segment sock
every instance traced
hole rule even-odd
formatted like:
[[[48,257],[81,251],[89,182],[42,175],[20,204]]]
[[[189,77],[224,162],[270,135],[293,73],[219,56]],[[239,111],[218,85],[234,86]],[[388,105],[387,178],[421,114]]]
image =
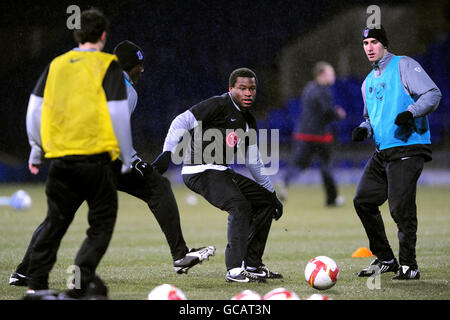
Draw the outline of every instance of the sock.
[[[383,261],[381,262],[385,263],[389,264],[394,262],[394,259],[392,259],[388,261]]]

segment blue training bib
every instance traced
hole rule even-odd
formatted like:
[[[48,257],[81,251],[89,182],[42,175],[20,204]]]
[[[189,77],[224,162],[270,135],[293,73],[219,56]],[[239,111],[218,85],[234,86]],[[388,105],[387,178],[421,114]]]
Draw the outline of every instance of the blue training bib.
[[[431,144],[429,126],[427,116],[415,118],[413,126],[398,126],[394,123],[395,119],[398,114],[407,110],[407,107],[415,102],[413,98],[405,92],[401,82],[399,70],[399,62],[402,56],[394,56],[389,63],[385,71],[380,77],[375,78],[373,69],[366,79],[366,104],[370,120],[374,135],[374,139],[378,149],[381,150],[394,147],[418,144]]]

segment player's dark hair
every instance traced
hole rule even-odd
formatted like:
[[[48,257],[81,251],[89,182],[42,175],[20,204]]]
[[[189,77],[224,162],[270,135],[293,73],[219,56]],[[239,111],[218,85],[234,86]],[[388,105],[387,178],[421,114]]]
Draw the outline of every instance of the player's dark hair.
[[[109,31],[109,21],[99,9],[92,8],[81,13],[80,20],[80,29],[74,29],[74,38],[77,43],[83,44],[87,42],[95,43],[99,41],[104,31]]]
[[[255,78],[255,82],[257,83],[257,79],[256,75],[251,69],[247,68],[238,68],[231,73],[229,79],[229,87],[234,87],[238,77]]]

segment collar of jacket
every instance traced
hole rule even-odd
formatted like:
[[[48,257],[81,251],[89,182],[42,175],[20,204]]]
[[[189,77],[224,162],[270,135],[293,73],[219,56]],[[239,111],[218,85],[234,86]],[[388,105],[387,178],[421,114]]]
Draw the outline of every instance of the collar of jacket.
[[[377,62],[372,64],[372,68],[373,68],[376,74],[376,76],[381,75],[387,67],[387,66],[392,58],[394,57],[394,54],[387,52],[385,56]]]

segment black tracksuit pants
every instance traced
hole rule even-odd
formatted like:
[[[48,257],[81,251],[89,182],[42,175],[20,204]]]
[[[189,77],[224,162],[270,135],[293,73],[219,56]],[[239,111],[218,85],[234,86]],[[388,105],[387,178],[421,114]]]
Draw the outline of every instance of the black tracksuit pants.
[[[227,234],[228,243],[225,252],[225,262],[227,270],[234,268],[241,267],[244,260],[246,266],[257,267],[263,265],[262,258],[271,226],[273,215],[275,209],[272,200],[270,191],[261,186],[251,179],[237,173],[230,169],[225,171],[213,170],[207,170],[201,173],[183,175],[183,179],[187,187],[193,191],[201,195],[209,202],[216,207],[229,213],[228,219]]]
[[[338,194],[337,185],[333,176],[331,158],[331,153],[332,145],[329,143],[325,143],[301,141],[293,141],[293,154],[289,162],[289,165],[284,176],[284,182],[286,186],[289,186],[290,181],[295,175],[295,169],[297,166],[300,170],[304,170],[310,166],[312,161],[316,156],[319,160],[319,168],[322,178],[326,198],[325,201],[327,205],[331,205],[335,203]]]
[[[144,178],[138,173],[134,171],[124,174],[120,174],[121,162],[116,160],[112,165],[116,180],[118,190],[125,192],[146,202],[154,215],[168,242],[173,260],[177,260],[183,258],[188,251],[181,229],[180,223],[179,210],[169,180],[154,170],[151,175]],[[27,250],[22,261],[16,269],[16,272],[25,275],[29,275],[30,257],[31,249],[39,237],[39,235],[46,224],[46,218],[37,228],[34,232]]]
[[[399,264],[409,266],[413,269],[417,268],[416,256],[417,224],[416,191],[417,183],[424,165],[424,158],[420,156],[405,157],[393,160],[388,160],[384,157],[382,152],[375,152],[365,167],[354,197],[354,206],[367,234],[371,251],[381,260],[390,260],[395,257],[386,235],[384,225],[379,208],[387,199],[391,215],[398,228],[399,252]]]
[[[123,175],[119,175],[118,180],[118,190],[125,192],[146,202],[156,219],[167,240],[171,253],[173,261],[183,258],[188,251],[183,235],[180,223],[179,209],[171,187],[170,181],[154,169],[150,176],[143,177],[134,170],[131,172]]]
[[[48,280],[49,274],[56,260],[60,243],[81,204],[86,200],[89,208],[88,215],[89,228],[86,233],[87,235],[75,258],[75,263],[80,269],[81,289],[86,288],[87,283],[94,279],[96,269],[106,251],[113,233],[117,212],[117,194],[115,177],[108,154],[88,156],[78,156],[54,159],[52,160],[46,184],[46,193],[48,205],[48,209],[46,218],[37,229],[27,251],[28,269],[25,274],[31,278],[28,283],[30,287],[37,290],[48,288]]]

